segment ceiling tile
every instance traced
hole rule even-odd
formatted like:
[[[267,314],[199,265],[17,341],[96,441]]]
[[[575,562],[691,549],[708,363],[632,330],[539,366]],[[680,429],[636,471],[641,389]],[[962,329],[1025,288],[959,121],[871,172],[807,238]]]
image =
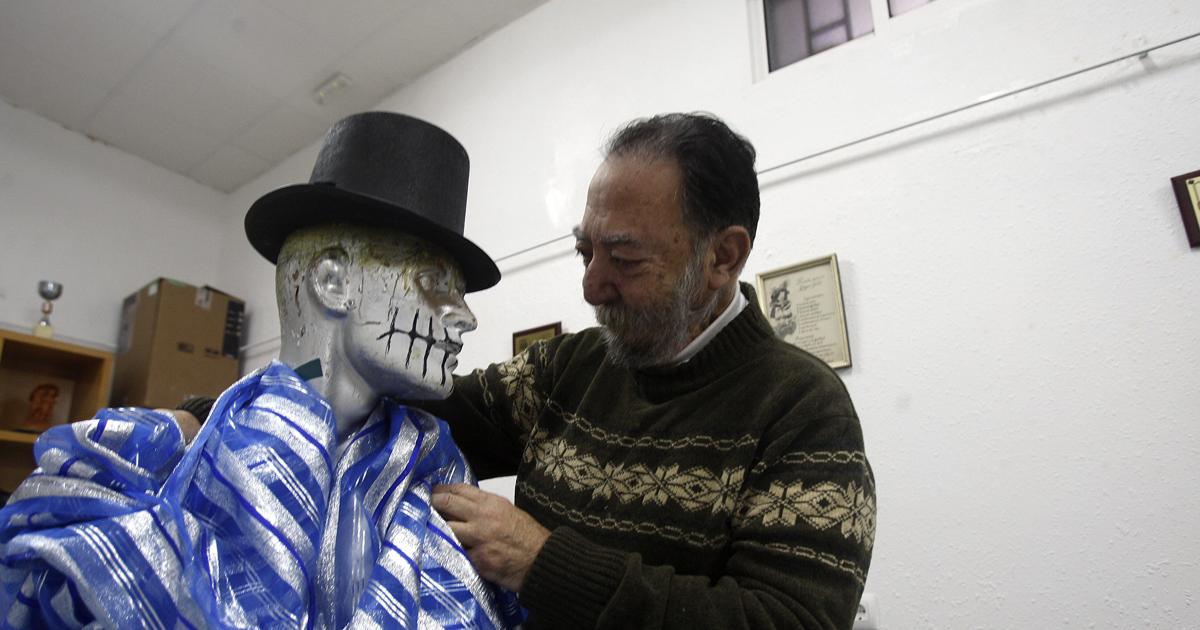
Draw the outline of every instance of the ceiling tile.
[[[73,129],[80,130],[85,120],[104,100],[108,93],[107,86],[97,84],[90,79],[24,51],[17,51],[0,38],[0,95],[12,105],[28,110]]]
[[[540,4],[542,0],[179,0],[0,0],[0,98],[177,172],[187,174],[222,189],[230,189],[314,141],[338,118],[377,106],[379,102],[481,36]],[[317,85],[340,70],[353,80],[348,89],[320,106],[310,96]]]
[[[123,95],[116,95],[89,122],[84,130],[88,134],[135,155],[179,173],[185,173],[212,155],[222,143],[221,139],[193,128],[165,114],[152,103],[141,102]]]
[[[330,125],[324,120],[307,115],[296,108],[282,103],[280,106],[270,111],[242,133],[236,137],[233,143],[244,150],[275,163],[280,161],[308,145],[323,134]]]
[[[103,0],[102,5],[105,9],[126,19],[131,27],[135,26],[140,29],[164,33],[175,25],[196,6],[204,0]]]
[[[474,37],[475,33],[464,28],[459,17],[439,7],[427,3],[414,6],[393,23],[375,33],[338,62],[338,69],[357,81],[368,81],[374,86],[389,83],[399,87],[451,56]]]
[[[226,145],[217,150],[216,153],[188,173],[198,181],[225,192],[231,192],[241,185],[265,171],[271,166],[270,162],[231,145]]]
[[[221,68],[234,80],[281,98],[288,98],[300,89],[310,89],[327,74],[326,70],[340,46],[315,36],[307,29],[259,0],[206,0],[181,26],[167,42],[166,47],[195,58],[205,59],[210,65]]]
[[[215,136],[218,141],[224,141],[234,137],[254,121],[270,110],[278,103],[278,99],[251,85],[247,85],[230,76],[225,68],[219,68],[181,48],[157,50],[122,86],[115,95],[156,108],[166,116],[177,119],[198,130]]]
[[[130,17],[107,10],[104,2],[82,2],[67,0],[39,0],[35,2],[13,2],[2,5],[0,19],[0,39],[20,45],[51,63],[68,68],[100,84],[114,85],[149,52],[157,42],[174,24],[163,20],[154,28],[140,21],[131,23]]]
[[[396,19],[411,7],[430,0],[342,0],[336,3],[325,0],[263,0],[266,4],[291,18],[319,37],[340,47],[335,53],[340,54],[354,47],[381,27]]]
[[[539,5],[544,4],[547,0],[496,0],[489,2],[480,2],[476,0],[441,0],[442,6],[459,16],[464,27],[476,32],[478,37],[484,35],[506,24],[523,15]]]

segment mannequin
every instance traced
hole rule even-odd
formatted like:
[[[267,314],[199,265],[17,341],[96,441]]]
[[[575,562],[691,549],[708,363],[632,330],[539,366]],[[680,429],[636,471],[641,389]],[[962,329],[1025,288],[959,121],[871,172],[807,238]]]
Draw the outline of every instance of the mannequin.
[[[102,409],[95,419],[51,428],[40,437],[34,451],[39,465],[0,513],[0,607],[11,627],[77,627],[99,622],[102,627],[508,627],[523,619],[514,595],[481,580],[445,522],[429,505],[433,485],[475,481],[442,420],[394,400],[443,398],[449,394],[463,334],[477,326],[463,293],[494,285],[500,276],[489,256],[461,236],[466,187],[466,154],[449,134],[423,121],[392,113],[367,113],[341,120],[326,137],[310,182],[275,190],[257,201],[246,215],[250,243],[274,264],[281,333],[280,358],[225,390],[191,444],[168,413],[139,409]]]

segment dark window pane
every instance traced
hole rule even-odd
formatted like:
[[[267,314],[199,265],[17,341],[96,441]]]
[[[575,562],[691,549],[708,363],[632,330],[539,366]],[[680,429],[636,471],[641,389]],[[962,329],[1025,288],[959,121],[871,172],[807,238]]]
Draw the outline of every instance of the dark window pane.
[[[892,16],[896,16],[929,3],[933,0],[889,0],[889,8]]]
[[[809,20],[812,31],[822,30],[829,26],[843,22],[846,18],[842,0],[808,0]]]
[[[766,25],[768,63],[770,72],[814,54],[872,32],[874,27],[870,6],[871,0],[764,0],[764,14]]]
[[[766,22],[769,69],[773,71],[809,56],[807,12],[805,0],[765,0],[764,5]]]
[[[849,40],[848,34],[845,27],[841,25],[812,34],[812,45],[814,54],[826,50]]]

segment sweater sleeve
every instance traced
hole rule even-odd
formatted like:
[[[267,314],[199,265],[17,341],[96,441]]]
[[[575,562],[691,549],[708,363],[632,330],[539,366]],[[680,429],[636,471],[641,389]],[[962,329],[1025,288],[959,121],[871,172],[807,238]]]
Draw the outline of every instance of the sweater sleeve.
[[[719,577],[680,575],[670,566],[648,566],[639,555],[598,545],[566,526],[555,529],[532,567],[520,596],[533,617],[552,627],[651,628],[850,628],[869,564],[875,527],[874,479],[862,450],[861,435],[856,418],[838,418],[812,423],[771,440],[744,485],[733,524],[731,552]]]
[[[548,359],[565,337],[561,336],[554,339],[537,342],[511,359],[456,378],[451,396],[442,401],[415,401],[411,403],[435,414],[449,424],[455,441],[480,479],[515,474],[526,442],[537,417],[545,407],[551,372]]]

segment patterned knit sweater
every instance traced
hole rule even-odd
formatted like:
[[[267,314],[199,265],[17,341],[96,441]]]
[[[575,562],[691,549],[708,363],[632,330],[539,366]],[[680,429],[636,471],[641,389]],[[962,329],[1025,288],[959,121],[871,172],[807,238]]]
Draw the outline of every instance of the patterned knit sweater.
[[[674,367],[633,372],[610,364],[598,328],[538,343],[507,362],[458,378],[451,399],[426,406],[451,423],[454,436],[481,478],[517,474],[515,503],[553,532],[530,570],[520,595],[533,627],[580,628],[849,628],[869,567],[875,524],[874,484],[855,411],[841,380],[818,359],[775,338],[750,289],[743,285],[751,304],[690,362]]]

